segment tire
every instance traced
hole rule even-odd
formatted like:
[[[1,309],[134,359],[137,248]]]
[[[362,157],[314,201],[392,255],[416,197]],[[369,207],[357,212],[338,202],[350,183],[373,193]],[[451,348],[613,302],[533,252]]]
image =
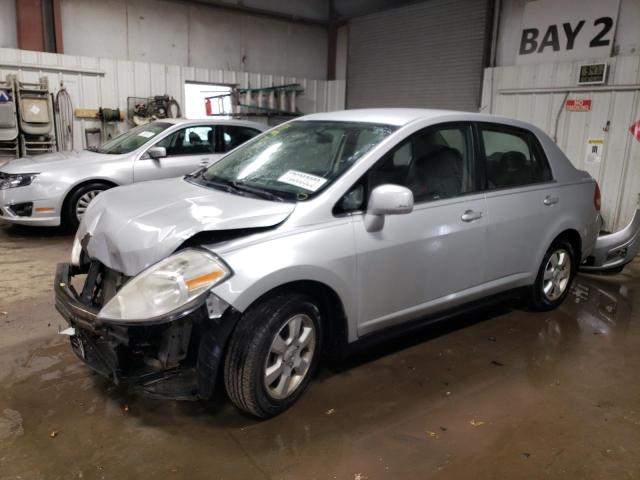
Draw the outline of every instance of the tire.
[[[564,301],[570,290],[574,278],[577,271],[577,263],[572,245],[567,240],[556,240],[549,248],[545,254],[539,268],[535,283],[531,288],[531,295],[530,302],[532,309],[540,311],[548,311],[556,308]],[[557,266],[554,267],[554,260]]]
[[[98,182],[93,182],[81,186],[72,191],[65,201],[63,209],[63,226],[70,231],[77,231],[81,217],[91,201],[101,192],[111,188],[109,185]],[[79,209],[83,213],[79,214]]]
[[[322,347],[322,325],[320,311],[311,298],[301,294],[281,294],[265,300],[249,308],[240,319],[229,341],[224,363],[224,381],[226,390],[231,401],[240,409],[259,418],[268,418],[280,414],[292,405],[303,393],[316,370]],[[294,336],[297,320],[301,326]],[[267,372],[272,376],[267,381]],[[298,341],[289,343],[295,337]]]

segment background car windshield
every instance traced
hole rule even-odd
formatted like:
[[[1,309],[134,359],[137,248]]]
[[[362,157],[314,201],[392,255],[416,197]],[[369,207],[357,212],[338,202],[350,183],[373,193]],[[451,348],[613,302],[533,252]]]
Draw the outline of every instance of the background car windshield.
[[[365,123],[326,121],[298,121],[289,123],[273,129],[261,137],[242,146],[209,168],[203,175],[204,180],[212,182],[221,181],[237,183],[267,190],[300,200],[305,200],[327,186],[351,166],[359,158],[374,147],[395,130],[394,126]]]
[[[145,144],[172,125],[171,123],[163,122],[155,122],[149,124],[138,126],[106,142],[99,147],[98,151],[102,153],[115,154],[124,154],[135,150]]]

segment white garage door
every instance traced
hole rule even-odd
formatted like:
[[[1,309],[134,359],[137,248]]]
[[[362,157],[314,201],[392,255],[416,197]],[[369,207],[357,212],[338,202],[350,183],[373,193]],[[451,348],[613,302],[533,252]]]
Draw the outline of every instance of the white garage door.
[[[430,0],[421,3],[357,18],[350,23],[347,80],[347,104],[349,108],[376,107],[426,107],[476,111],[479,106],[486,40],[488,36],[487,23],[491,24],[487,9],[489,2],[482,0]]]

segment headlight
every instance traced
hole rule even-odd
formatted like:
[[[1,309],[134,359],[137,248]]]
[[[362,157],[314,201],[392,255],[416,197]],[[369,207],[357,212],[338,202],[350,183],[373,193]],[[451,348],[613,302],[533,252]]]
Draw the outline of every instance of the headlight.
[[[173,255],[147,269],[129,281],[102,309],[97,316],[101,319],[127,322],[134,321],[143,322],[172,312],[187,304],[217,284],[223,281],[231,275],[231,271],[222,261],[212,254],[201,250],[189,249]]]
[[[0,190],[25,186],[29,186],[38,174],[4,174],[0,172]]]

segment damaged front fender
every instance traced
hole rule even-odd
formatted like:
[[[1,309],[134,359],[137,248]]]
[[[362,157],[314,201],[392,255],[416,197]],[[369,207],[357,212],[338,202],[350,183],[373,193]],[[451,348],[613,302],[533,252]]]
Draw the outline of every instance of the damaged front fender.
[[[74,353],[93,370],[117,384],[125,384],[142,393],[155,397],[185,400],[211,397],[227,341],[240,315],[236,310],[210,293],[202,296],[198,305],[191,307],[185,315],[175,315],[163,322],[142,323],[133,325],[122,325],[98,318],[98,309],[83,301],[82,294],[77,292],[72,284],[74,276],[84,274],[78,268],[68,264],[58,264],[54,288],[57,309],[71,327],[59,333],[68,335]]]
[[[602,235],[598,237],[592,253],[581,266],[580,270],[586,273],[613,273],[618,272],[637,255],[640,250],[640,208],[635,211],[632,221],[623,229],[615,233]]]

